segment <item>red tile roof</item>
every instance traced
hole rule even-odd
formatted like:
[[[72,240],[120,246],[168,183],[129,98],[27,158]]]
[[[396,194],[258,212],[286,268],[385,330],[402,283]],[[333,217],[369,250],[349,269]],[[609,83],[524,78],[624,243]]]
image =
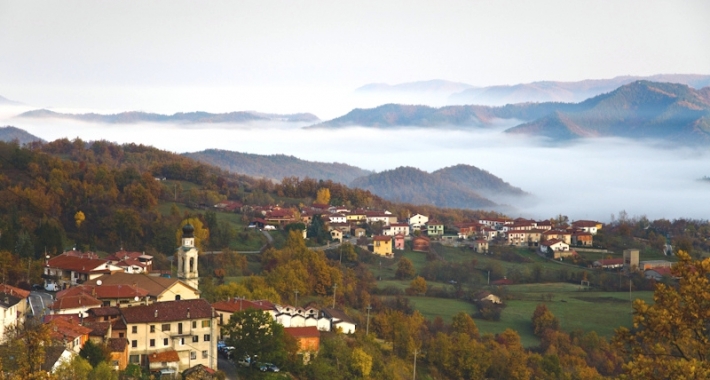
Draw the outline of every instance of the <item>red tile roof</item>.
[[[166,351],[157,353],[153,353],[149,355],[149,363],[175,362],[179,362],[180,360],[178,353],[174,350],[170,350]]]
[[[234,298],[229,300],[223,301],[219,301],[212,304],[212,307],[216,310],[230,312],[232,313],[252,308],[267,311],[276,309],[274,304],[269,301],[263,300],[252,301],[248,300],[241,300]]]
[[[13,296],[24,299],[24,298],[28,298],[30,295],[30,291],[25,290],[12,286],[4,284],[0,284],[0,293],[6,293]]]
[[[99,280],[103,283],[99,286],[101,287],[109,285],[122,285],[124,288],[130,285],[134,285],[138,288],[145,289],[151,297],[156,297],[162,294],[180,280],[174,278],[168,278],[157,276],[152,276],[145,274],[131,274],[120,272],[114,272],[89,281],[85,281],[84,285],[96,285]]]
[[[108,343],[107,345],[111,352],[122,352],[124,351],[126,347],[128,342],[126,338],[109,338]]]
[[[320,337],[320,332],[316,326],[308,326],[306,327],[294,327],[284,328],[284,331],[290,335],[296,338]]]
[[[93,271],[97,268],[109,262],[106,260],[95,258],[84,258],[63,254],[48,260],[47,267],[58,268],[65,270],[69,270],[81,273],[88,273]]]
[[[87,307],[88,308],[92,307],[101,306],[102,302],[96,298],[86,294],[82,294],[77,295],[73,296],[66,296],[62,298],[56,300],[50,307],[51,309],[56,310],[61,310],[79,308]]]
[[[391,241],[391,237],[389,236],[378,235],[373,237],[373,241],[383,241],[388,242],[386,241]]]
[[[100,285],[82,285],[69,288],[61,291],[57,293],[56,298],[61,299],[67,296],[76,296],[82,294],[90,295],[98,299],[122,299],[138,297],[144,297],[149,294],[147,290],[136,286],[125,284],[104,284]]]
[[[80,324],[70,322],[64,319],[55,319],[49,322],[50,328],[50,333],[54,339],[61,339],[68,338],[72,340],[80,336],[84,335],[88,335],[92,330],[92,329],[78,325]]]
[[[134,323],[161,322],[179,321],[191,319],[204,319],[212,317],[212,308],[208,301],[201,299],[195,299],[191,300],[181,300],[175,301],[157,302],[150,305],[135,306],[121,309],[125,322],[129,324]]]

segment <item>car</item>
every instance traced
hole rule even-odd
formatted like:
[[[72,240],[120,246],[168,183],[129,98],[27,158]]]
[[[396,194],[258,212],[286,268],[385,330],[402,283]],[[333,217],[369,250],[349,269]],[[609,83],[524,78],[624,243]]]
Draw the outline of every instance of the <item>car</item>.
[[[279,372],[280,370],[277,366],[271,363],[260,363],[258,366],[260,371],[264,372],[268,371],[273,372]]]
[[[33,284],[31,287],[32,290],[35,291],[40,291],[44,289],[43,285],[41,284]]]
[[[240,360],[239,359],[238,364],[244,367],[249,367],[252,363],[251,357],[247,355]]]

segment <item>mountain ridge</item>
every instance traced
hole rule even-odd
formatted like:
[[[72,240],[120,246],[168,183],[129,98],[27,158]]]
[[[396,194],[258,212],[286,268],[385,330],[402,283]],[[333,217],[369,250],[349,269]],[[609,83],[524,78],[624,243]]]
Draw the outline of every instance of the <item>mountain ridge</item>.
[[[41,138],[34,135],[22,129],[11,126],[0,127],[0,141],[10,142],[17,141],[21,145],[28,144],[34,142],[47,142]]]
[[[189,124],[194,123],[244,123],[254,121],[314,122],[321,120],[316,116],[309,113],[285,114],[272,114],[249,111],[238,111],[226,113],[211,113],[198,111],[194,112],[180,112],[169,115],[136,111],[130,111],[111,114],[86,113],[82,114],[61,113],[43,109],[24,112],[16,118],[50,118],[65,119],[89,122],[97,122],[111,124],[128,124],[142,122],[172,122]]]

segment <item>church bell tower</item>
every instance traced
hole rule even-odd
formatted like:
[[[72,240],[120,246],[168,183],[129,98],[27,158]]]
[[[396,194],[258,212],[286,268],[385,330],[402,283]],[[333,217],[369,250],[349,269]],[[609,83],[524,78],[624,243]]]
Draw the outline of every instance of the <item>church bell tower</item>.
[[[178,262],[177,273],[178,278],[187,284],[198,290],[199,279],[198,268],[198,251],[195,246],[194,227],[188,223],[182,227],[182,245],[178,248],[177,253]]]

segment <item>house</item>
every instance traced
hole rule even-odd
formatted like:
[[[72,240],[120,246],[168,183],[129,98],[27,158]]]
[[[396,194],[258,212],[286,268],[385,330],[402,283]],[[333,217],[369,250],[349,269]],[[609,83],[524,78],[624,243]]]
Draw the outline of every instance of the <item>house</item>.
[[[89,294],[80,293],[76,295],[71,295],[56,299],[49,307],[52,314],[67,315],[75,315],[82,316],[87,313],[88,309],[102,306],[102,302]]]
[[[580,220],[578,221],[572,222],[572,227],[592,234],[593,235],[597,234],[598,230],[602,229],[602,223],[594,221],[586,220]]]
[[[493,304],[502,304],[501,298],[487,291],[478,291],[474,296],[474,300],[478,302],[489,302]]]
[[[576,246],[582,246],[589,247],[593,245],[593,236],[591,233],[587,232],[579,231],[577,231],[573,233],[572,238],[572,244]]]
[[[498,236],[498,230],[488,227],[483,227],[480,231],[481,234],[483,238],[490,241],[494,239]]]
[[[399,250],[404,250],[405,248],[405,236],[402,234],[398,234],[394,236],[394,249]]]
[[[404,236],[409,236],[410,230],[410,228],[408,224],[404,223],[392,223],[388,227],[383,229],[383,235],[392,236],[394,236],[398,234],[402,234]]]
[[[80,325],[77,317],[77,320],[61,318],[57,318],[52,320],[48,323],[52,339],[57,342],[63,342],[66,349],[78,354],[86,341],[89,340],[89,333],[93,330],[91,329]]]
[[[248,226],[248,228],[254,228],[263,229],[266,224],[267,224],[266,220],[265,220],[261,218],[255,218],[257,219],[253,219]]]
[[[657,267],[652,269],[647,269],[643,272],[646,279],[652,279],[656,281],[660,281],[664,278],[673,278],[672,272],[670,267]]]
[[[154,352],[148,355],[148,368],[150,372],[166,369],[170,369],[174,371],[174,373],[179,373],[181,360],[178,352],[172,349],[169,349],[164,351],[158,352]]]
[[[336,213],[337,214],[332,214],[328,215],[328,217],[331,223],[336,223],[345,224],[347,223],[347,219],[345,215]]]
[[[346,220],[348,223],[353,222],[357,223],[358,222],[365,220],[366,218],[365,212],[361,210],[356,210],[343,214],[346,216]]]
[[[427,235],[430,237],[439,237],[444,235],[444,227],[443,223],[441,223],[435,220],[431,220],[426,224],[427,230]]]
[[[474,251],[474,252],[481,253],[487,253],[489,248],[489,245],[487,240],[483,239],[476,239],[471,246]]]
[[[418,229],[423,226],[426,225],[429,220],[429,218],[428,217],[421,214],[415,214],[414,216],[410,216],[408,220],[408,222],[409,226],[413,229]]]
[[[644,271],[650,269],[667,268],[671,268],[673,264],[673,263],[666,260],[648,260],[644,261],[640,261],[638,267],[639,270],[643,270]]]
[[[373,252],[374,254],[386,257],[391,258],[393,257],[392,248],[392,237],[388,236],[378,235],[373,237]]]
[[[297,221],[294,217],[294,210],[288,209],[275,209],[267,212],[264,218],[264,220],[268,223],[279,225],[283,225],[291,223]]]
[[[68,350],[64,345],[53,345],[45,348],[44,359],[40,368],[42,372],[49,373],[53,373],[62,365],[67,362],[70,362],[76,354],[72,351]],[[6,370],[9,368],[3,368]]]
[[[430,239],[424,236],[417,236],[412,239],[412,249],[413,251],[422,252],[429,252],[430,250],[430,243],[431,245]]]
[[[212,368],[207,367],[201,364],[199,364],[194,366],[183,371],[180,377],[185,380],[195,380],[214,379],[223,378],[218,375],[216,370]]]
[[[553,251],[553,258],[558,259],[562,257],[566,257],[572,255],[572,252],[570,252],[569,245],[563,241],[558,239],[550,239],[552,240],[547,240],[540,243],[540,252],[547,253],[549,249]]]
[[[351,334],[355,332],[356,327],[356,323],[346,314],[342,310],[326,308],[321,311],[321,317],[328,318],[331,322],[331,331],[341,331],[346,334]]]
[[[5,333],[6,329],[24,322],[25,316],[30,313],[29,300],[30,292],[25,290],[8,285],[0,284],[0,344],[6,336]]]
[[[132,284],[102,284],[100,285],[91,285],[87,284],[72,287],[61,291],[56,294],[56,300],[59,301],[67,297],[76,297],[82,295],[86,295],[101,301],[102,306],[114,306],[121,307],[132,306],[149,303],[148,291]]]
[[[86,282],[85,285],[101,287],[108,285],[120,285],[124,286],[129,285],[137,289],[144,289],[147,293],[146,297],[149,297],[149,302],[161,302],[175,300],[186,300],[197,299],[200,295],[199,290],[176,278],[168,278],[157,276],[151,276],[144,274],[131,274],[120,272],[116,272],[107,274]]]
[[[213,303],[212,306],[215,311],[218,321],[218,326],[222,326],[228,323],[233,313],[249,309],[258,309],[268,313],[275,320],[277,320],[277,315],[281,313],[277,308],[277,306],[269,301],[265,300],[260,300],[252,301],[241,298],[233,298],[223,301],[218,301]],[[220,339],[221,337],[221,330],[220,333]]]
[[[468,238],[477,234],[480,229],[483,226],[476,222],[469,222],[465,223],[461,223],[454,225],[458,230],[458,234],[459,238],[464,239]]]
[[[45,267],[43,272],[44,284],[45,289],[49,291],[55,291],[77,285],[96,278],[104,274],[114,271],[122,271],[124,269],[111,264],[108,260],[101,259],[93,253],[83,253],[76,251],[69,251],[61,254],[46,261]]]
[[[320,331],[314,326],[310,326],[308,327],[298,327],[284,328],[285,332],[296,339],[298,343],[298,354],[303,355],[303,361],[305,365],[310,361],[311,357],[317,355],[319,350],[320,336]]]
[[[113,265],[123,268],[126,273],[149,273],[152,269],[152,263],[153,257],[140,252],[129,252],[121,250],[105,258]]]
[[[562,241],[568,245],[572,244],[571,240],[572,232],[564,230],[554,229],[543,232],[541,236],[541,240],[550,240],[557,239]]]
[[[340,230],[336,229],[332,229],[330,232],[331,238],[332,240],[336,240],[342,244],[343,234]]]
[[[396,216],[386,212],[372,211],[368,211],[370,212],[365,212],[365,218],[366,222],[372,224],[372,223],[381,222],[384,227],[389,226],[392,222],[396,222]]]
[[[113,370],[117,371],[121,371],[125,369],[128,363],[128,342],[126,338],[109,338],[107,341],[107,347],[110,353],[110,361],[109,363]]]
[[[145,368],[150,368],[152,355],[168,351],[176,351],[179,359],[177,366],[180,371],[201,363],[210,368],[217,368],[217,340],[219,334],[217,324],[218,319],[209,302],[203,299],[184,300],[157,302],[150,305],[137,306],[121,309],[122,320],[126,327],[126,338],[129,342],[129,363],[140,365]]]
[[[624,259],[622,258],[618,258],[614,259],[601,259],[593,262],[593,266],[596,267],[600,267],[605,269],[609,269],[620,268],[624,266]]]
[[[366,230],[362,228],[355,228],[354,231],[354,236],[358,238],[367,236],[366,235]]]
[[[508,244],[514,246],[527,246],[528,235],[528,231],[524,230],[508,230],[506,234]]]

